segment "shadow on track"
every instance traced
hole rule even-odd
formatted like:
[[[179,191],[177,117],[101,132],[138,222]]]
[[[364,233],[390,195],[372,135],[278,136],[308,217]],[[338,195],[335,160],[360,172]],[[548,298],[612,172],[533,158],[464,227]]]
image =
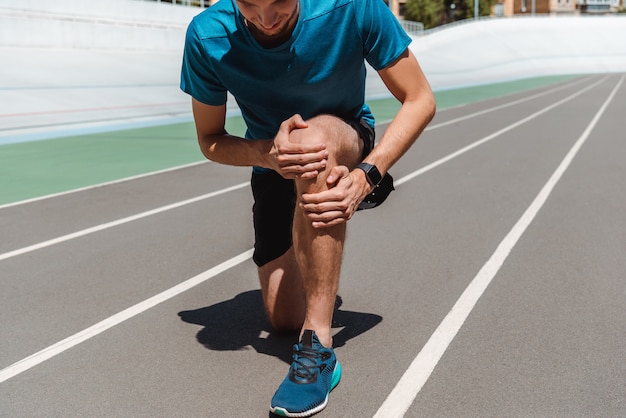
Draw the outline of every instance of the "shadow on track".
[[[196,337],[198,342],[210,350],[223,351],[229,351],[240,350],[248,346],[252,347],[259,353],[276,357],[289,364],[291,363],[292,347],[297,340],[297,333],[278,333],[272,330],[266,318],[260,290],[254,290],[240,293],[232,299],[199,309],[179,312],[180,318],[185,322],[202,326]],[[364,313],[341,310],[342,301],[341,297],[337,296],[333,321],[333,328],[343,328],[333,336],[334,348],[344,346],[347,341],[369,330],[382,321],[382,316],[369,313]]]

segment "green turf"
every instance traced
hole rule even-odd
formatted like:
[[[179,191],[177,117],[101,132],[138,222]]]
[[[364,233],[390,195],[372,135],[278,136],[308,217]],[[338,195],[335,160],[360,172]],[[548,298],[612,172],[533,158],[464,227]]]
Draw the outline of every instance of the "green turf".
[[[0,204],[8,203],[60,192],[204,160],[197,145],[194,124],[190,122],[161,126],[135,129],[20,143],[0,145]],[[453,90],[435,93],[439,109],[487,99],[562,81],[572,77],[546,77]],[[394,98],[377,100],[369,102],[377,121],[390,121],[401,106]],[[229,117],[226,127],[230,133],[242,136],[246,130],[241,117]]]
[[[436,93],[437,102],[438,108],[445,108],[489,99],[528,90],[530,89],[565,81],[578,77],[573,75],[566,75],[562,76],[551,76],[535,78],[492,84],[484,86],[478,86],[459,89],[442,91]]]
[[[550,76],[487,85],[435,92],[435,96],[438,109],[442,109],[447,108],[503,96],[510,94],[564,81],[577,77],[578,76]],[[378,122],[391,120],[399,109],[401,104],[394,98],[390,98],[368,102]]]
[[[95,134],[30,142],[10,144],[0,146],[0,203],[6,203],[91,185],[197,161],[202,158],[194,138],[195,134],[193,123],[180,124]]]

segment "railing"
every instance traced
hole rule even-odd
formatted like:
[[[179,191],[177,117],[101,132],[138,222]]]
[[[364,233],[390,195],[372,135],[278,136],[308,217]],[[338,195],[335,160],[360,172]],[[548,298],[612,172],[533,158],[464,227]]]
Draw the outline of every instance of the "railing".
[[[155,1],[158,3],[162,3],[179,4],[185,6],[189,6],[206,8],[213,4],[217,2],[217,0],[148,0],[151,1]]]
[[[593,16],[591,14],[569,14],[557,15],[550,13],[541,13],[543,14],[536,13],[535,15],[527,14],[518,14],[506,17],[488,16],[483,16],[476,18],[469,18],[449,23],[429,29],[424,31],[424,34],[427,35],[447,29],[457,26],[474,23],[478,21],[504,20],[511,19],[522,19],[543,18],[547,19],[556,18],[582,19]],[[618,14],[614,14],[610,17],[616,18],[614,17],[623,18]],[[623,17],[626,21],[626,16]]]
[[[185,31],[187,23],[165,22],[153,21],[143,18],[128,19],[126,18],[91,15],[63,13],[48,11],[9,9],[4,9],[0,8],[0,18],[15,19],[23,19],[39,23],[40,25],[42,21],[49,22],[53,22],[74,23],[88,25],[108,25],[112,26],[162,30]]]
[[[185,6],[189,6],[206,8],[220,0],[141,0],[144,1],[153,1],[159,3],[179,4]],[[424,27],[423,23],[419,22],[411,21],[400,19],[399,21],[404,29],[409,35],[416,36],[420,36],[424,34]]]
[[[404,29],[409,35],[413,35],[418,36],[423,35],[424,31],[424,27],[423,23],[419,22],[404,20],[400,20],[400,23]]]

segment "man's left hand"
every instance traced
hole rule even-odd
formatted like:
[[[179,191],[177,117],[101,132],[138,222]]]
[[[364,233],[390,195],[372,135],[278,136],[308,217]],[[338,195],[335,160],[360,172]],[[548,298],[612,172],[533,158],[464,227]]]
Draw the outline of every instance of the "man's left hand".
[[[330,227],[348,221],[356,211],[361,201],[370,193],[372,188],[365,178],[364,173],[360,170],[351,173],[347,166],[335,166],[330,172],[326,180],[328,186],[328,190],[316,193],[307,193],[302,195],[300,206],[311,223],[314,228],[321,228]]]

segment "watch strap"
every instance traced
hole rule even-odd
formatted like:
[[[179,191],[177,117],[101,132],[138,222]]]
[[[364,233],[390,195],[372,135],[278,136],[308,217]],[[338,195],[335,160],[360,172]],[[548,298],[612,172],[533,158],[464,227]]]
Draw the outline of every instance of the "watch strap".
[[[356,167],[364,171],[367,179],[370,184],[375,187],[380,183],[383,178],[378,169],[375,165],[363,162],[359,163]]]

